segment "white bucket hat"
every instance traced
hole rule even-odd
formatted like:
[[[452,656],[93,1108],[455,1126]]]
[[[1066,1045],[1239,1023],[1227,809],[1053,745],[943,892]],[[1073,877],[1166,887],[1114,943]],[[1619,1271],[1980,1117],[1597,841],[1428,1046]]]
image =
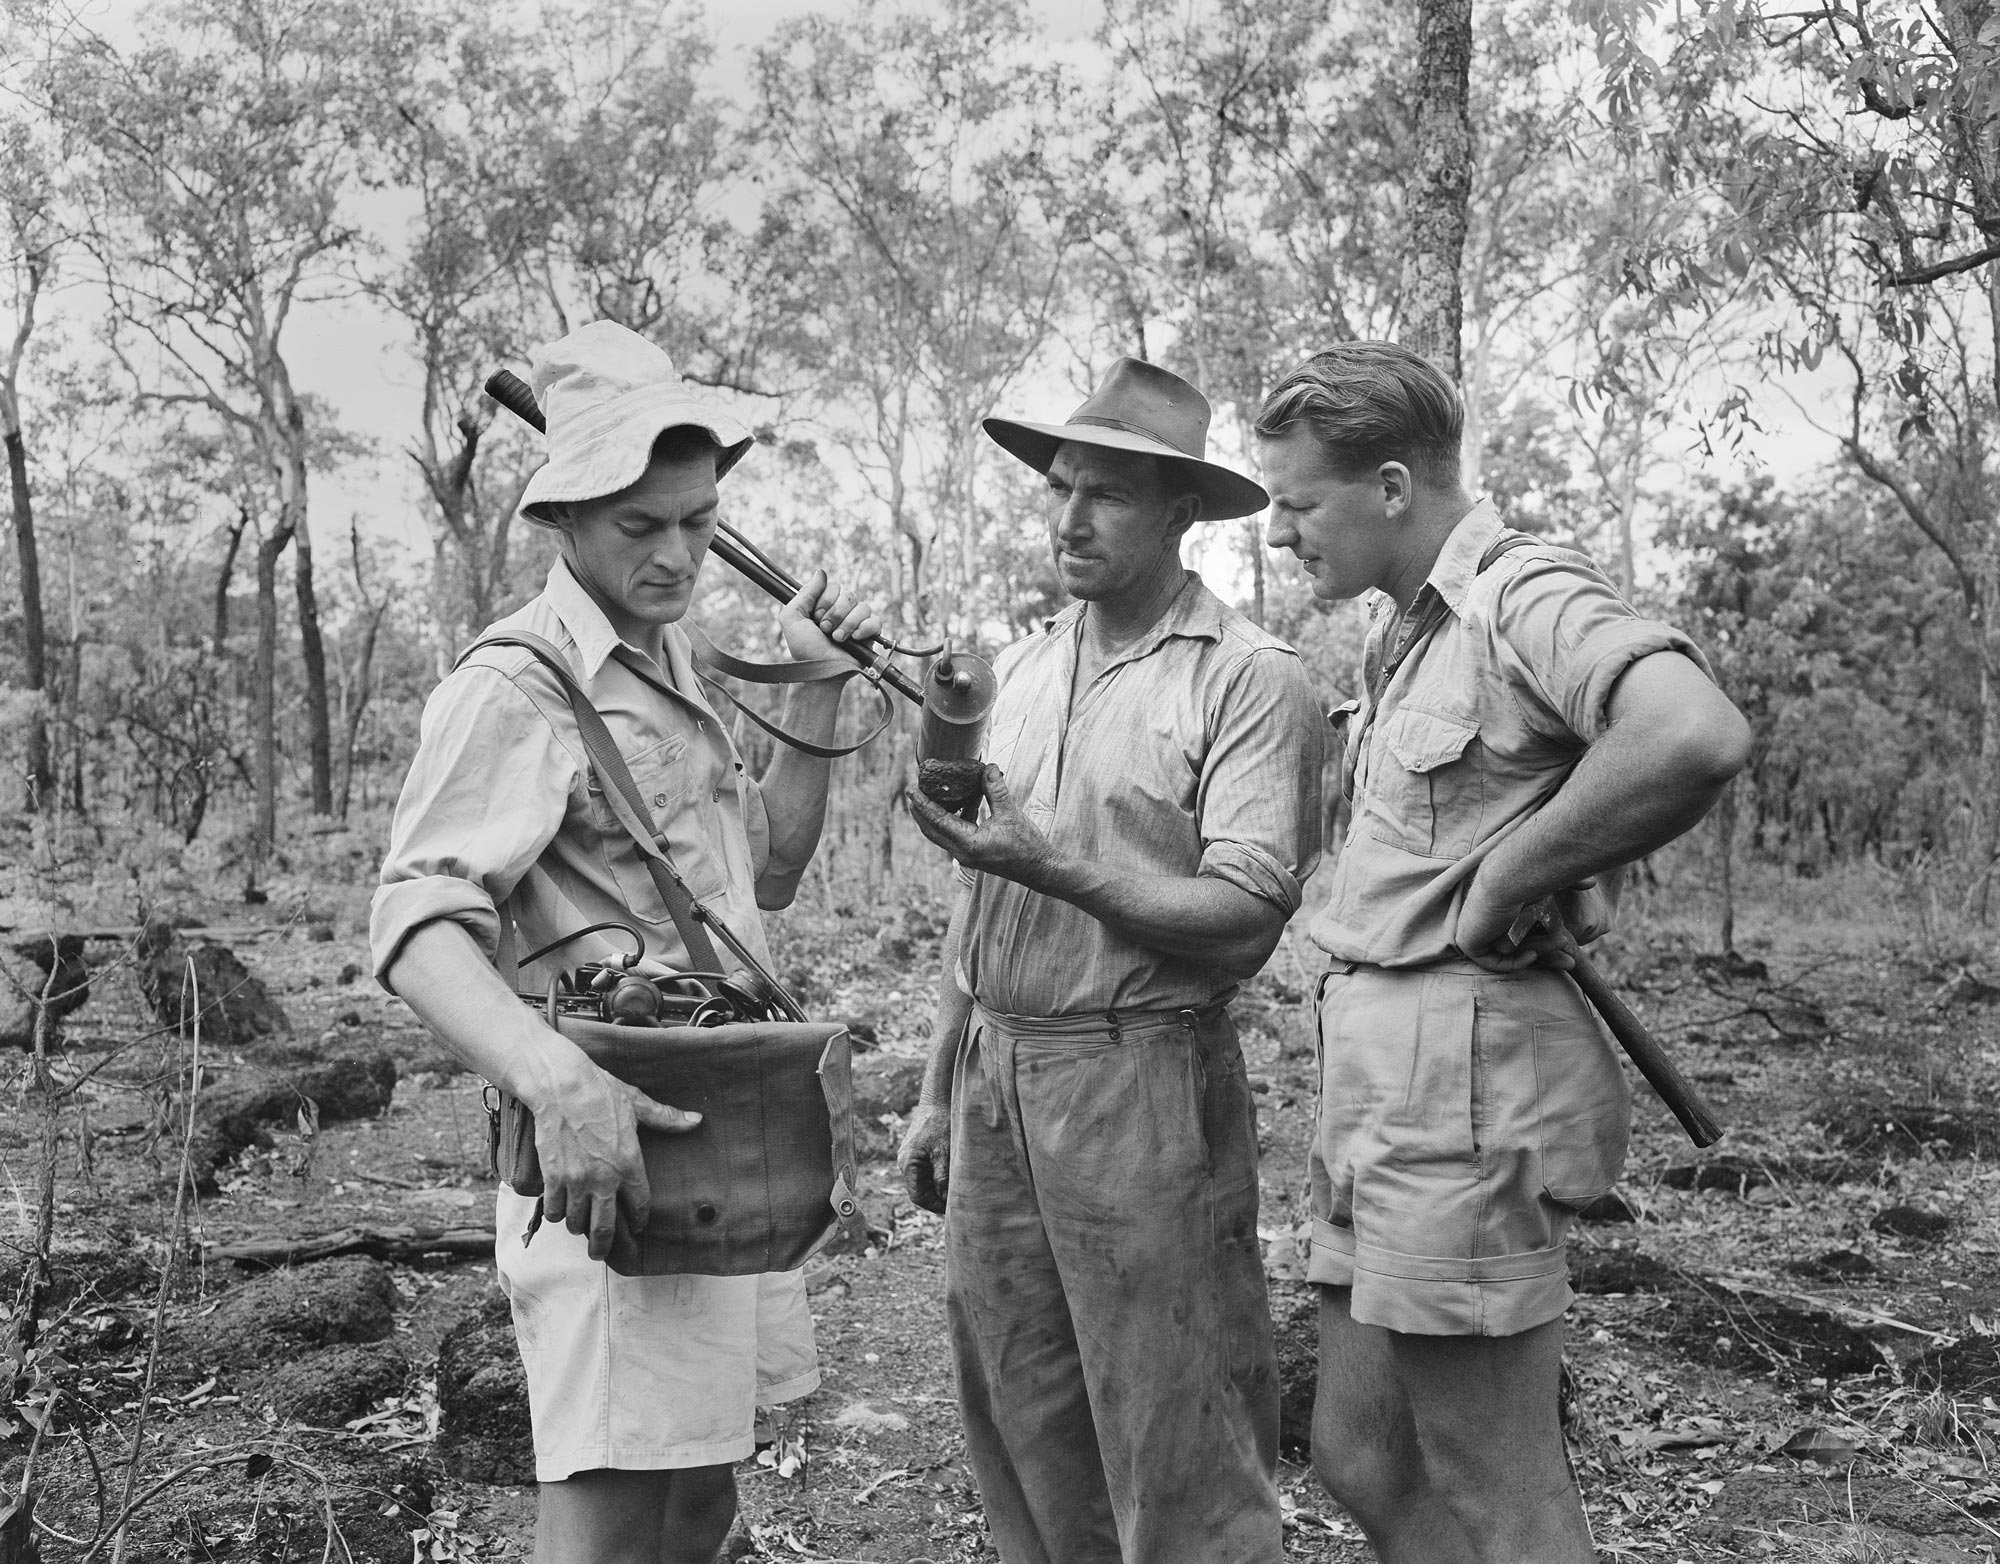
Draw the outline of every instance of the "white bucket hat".
[[[547,422],[548,461],[531,476],[522,496],[521,511],[531,520],[548,526],[553,520],[543,508],[551,504],[593,499],[621,491],[644,475],[655,440],[669,429],[691,426],[704,430],[717,444],[716,475],[719,480],[754,443],[750,427],[709,392],[682,379],[665,351],[627,328],[610,321],[597,321],[533,350],[531,384]]]

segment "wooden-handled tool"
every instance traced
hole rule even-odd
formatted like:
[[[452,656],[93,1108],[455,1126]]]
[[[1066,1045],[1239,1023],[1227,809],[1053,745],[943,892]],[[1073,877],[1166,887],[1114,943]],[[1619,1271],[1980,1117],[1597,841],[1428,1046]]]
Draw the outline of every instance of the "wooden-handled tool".
[[[713,553],[780,604],[796,598],[801,585],[759,549],[755,543],[727,523],[722,521],[710,546]],[[923,706],[926,692],[907,673],[885,660],[891,651],[900,650],[880,636],[840,644],[838,649],[915,705]],[[503,369],[490,376],[483,387],[488,396],[535,429],[546,433],[546,421],[530,387],[513,372]]]
[[[1660,1043],[1579,948],[1573,953],[1574,965],[1569,974],[1628,1055],[1698,1148],[1712,1146],[1725,1133],[1702,1094],[1684,1075]],[[1508,944],[1518,946],[1535,927],[1551,922],[1557,915],[1552,902],[1544,901],[1524,910],[1507,933]]]

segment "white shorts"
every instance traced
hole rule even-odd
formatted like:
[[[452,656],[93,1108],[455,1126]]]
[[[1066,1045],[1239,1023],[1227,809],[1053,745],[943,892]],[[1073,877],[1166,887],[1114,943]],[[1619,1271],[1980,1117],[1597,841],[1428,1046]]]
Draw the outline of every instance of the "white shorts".
[[[752,1455],[755,1408],[803,1398],[820,1383],[812,1325],[801,1271],[741,1277],[677,1276],[627,1278],[588,1258],[585,1239],[546,1222],[525,1248],[520,1241],[536,1203],[501,1185],[496,1210],[496,1266],[511,1307],[528,1385],[538,1481],[551,1483],[591,1469],[674,1469],[735,1463]]]

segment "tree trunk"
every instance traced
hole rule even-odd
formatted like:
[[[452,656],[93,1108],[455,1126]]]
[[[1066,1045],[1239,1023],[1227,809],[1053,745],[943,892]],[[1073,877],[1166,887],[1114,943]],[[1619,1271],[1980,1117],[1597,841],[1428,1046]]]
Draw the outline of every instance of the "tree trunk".
[[[1266,575],[1262,527],[1258,518],[1253,516],[1244,523],[1244,541],[1248,555],[1251,574],[1251,599],[1250,618],[1261,627],[1266,623]]]
[[[1472,45],[1471,0],[1420,0],[1418,11],[1418,76],[1416,116],[1416,164],[1407,186],[1409,245],[1401,278],[1399,340],[1426,358],[1455,381],[1460,378],[1462,306],[1460,279],[1473,160],[1468,101]]]
[[[257,556],[257,614],[251,702],[255,791],[253,857],[258,868],[269,858],[276,832],[276,784],[275,681],[277,626],[275,582],[278,557],[291,540],[289,529],[281,527],[259,541]]]
[[[212,637],[215,654],[219,659],[224,652],[229,630],[228,598],[233,578],[233,570],[249,519],[248,506],[239,506],[238,517],[229,530],[225,553],[219,572],[214,596]]]
[[[1974,629],[1978,636],[1980,707],[1971,807],[1971,858],[1976,874],[1966,896],[1966,912],[1983,925],[1991,919],[1995,874],[2000,871],[2000,633],[1981,616],[1975,619]]]
[[[302,508],[294,533],[295,581],[308,723],[312,811],[326,817],[333,813],[331,722],[326,662],[314,588],[309,527]]]
[[[386,605],[377,605],[370,613],[364,629],[355,669],[343,698],[343,738],[335,814],[344,823],[349,813],[355,751],[360,723],[371,693],[372,679],[372,661]]]
[[[37,699],[27,733],[26,808],[35,813],[52,801],[54,780],[45,697],[47,685],[46,632],[24,438],[13,397],[9,395],[0,410],[5,419],[5,442],[21,587],[24,661],[27,686]]]

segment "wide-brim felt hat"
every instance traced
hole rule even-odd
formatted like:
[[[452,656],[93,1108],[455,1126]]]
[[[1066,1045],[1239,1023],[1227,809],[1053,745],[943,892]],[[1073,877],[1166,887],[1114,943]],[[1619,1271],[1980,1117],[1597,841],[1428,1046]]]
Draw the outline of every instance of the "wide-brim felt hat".
[[[714,393],[684,380],[665,351],[628,328],[599,320],[533,350],[531,384],[547,423],[548,461],[528,479],[520,509],[529,519],[548,525],[547,505],[588,500],[620,492],[645,474],[655,440],[668,430],[687,426],[702,429],[717,444],[716,478],[724,476],[755,442],[750,426]]]
[[[1202,502],[1201,520],[1222,520],[1252,515],[1267,507],[1270,497],[1258,482],[1206,459],[1205,450],[1212,409],[1200,390],[1179,376],[1143,360],[1123,357],[1115,362],[1101,384],[1064,424],[1052,425],[989,416],[981,427],[1001,447],[1037,471],[1047,473],[1058,449],[1066,442],[1150,454],[1172,461]]]

